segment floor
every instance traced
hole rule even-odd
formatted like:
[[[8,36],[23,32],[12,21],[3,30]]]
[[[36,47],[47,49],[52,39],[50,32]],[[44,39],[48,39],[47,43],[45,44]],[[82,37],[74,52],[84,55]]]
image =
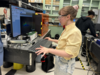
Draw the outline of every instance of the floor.
[[[80,60],[81,59],[84,66],[86,70],[83,70],[81,65],[80,61],[76,61],[76,64],[75,69],[73,75],[96,75],[92,73],[94,72],[93,71],[89,71],[89,68],[91,67],[87,66],[86,58],[81,56],[79,53]],[[19,70],[14,74],[17,75],[54,75],[54,72],[46,73],[41,70],[41,63],[36,63],[36,70],[34,72],[30,73],[26,72],[25,70],[25,66],[20,70]],[[14,67],[8,68],[3,68],[2,66],[1,70],[2,68],[2,75],[4,75]],[[54,67],[53,69],[50,71],[54,71]],[[92,64],[91,66],[94,68]],[[95,69],[96,69],[96,68],[95,67]]]

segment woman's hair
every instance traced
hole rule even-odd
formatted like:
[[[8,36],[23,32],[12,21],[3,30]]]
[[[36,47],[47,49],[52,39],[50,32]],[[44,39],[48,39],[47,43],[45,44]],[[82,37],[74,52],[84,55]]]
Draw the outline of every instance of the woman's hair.
[[[79,7],[79,5],[74,5],[73,8],[78,11]]]
[[[88,13],[88,15],[92,15],[95,16],[95,13],[91,10],[89,10]]]
[[[73,6],[65,6],[67,7],[63,7],[59,12],[59,14],[60,16],[62,11],[63,13],[63,15],[70,15],[71,19],[69,20],[73,20],[76,16],[77,14],[77,10],[74,9]]]

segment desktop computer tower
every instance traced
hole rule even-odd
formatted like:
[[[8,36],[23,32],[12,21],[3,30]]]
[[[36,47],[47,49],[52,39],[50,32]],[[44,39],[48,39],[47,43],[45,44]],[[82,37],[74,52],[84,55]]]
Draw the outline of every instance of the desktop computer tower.
[[[36,30],[40,37],[41,36],[42,36],[47,33],[49,28],[48,29],[49,23],[48,25],[49,19],[49,15],[41,13],[37,13],[33,14],[33,22],[35,26],[35,32]]]

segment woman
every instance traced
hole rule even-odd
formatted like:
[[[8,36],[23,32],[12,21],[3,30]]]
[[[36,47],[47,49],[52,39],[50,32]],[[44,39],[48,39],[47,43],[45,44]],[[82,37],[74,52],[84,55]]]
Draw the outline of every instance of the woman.
[[[88,12],[88,16],[79,18],[77,22],[76,21],[76,25],[81,31],[83,36],[85,36],[87,29],[90,29],[92,35],[95,36],[96,36],[96,35],[93,23],[91,20],[92,19],[95,17],[95,13],[91,10],[89,11]]]
[[[76,11],[77,10],[78,13],[79,6],[78,5],[74,5],[73,7]],[[65,25],[64,24],[63,29],[65,29]]]
[[[56,55],[55,60],[55,70],[54,74],[55,73],[54,75],[72,75],[72,74],[74,70],[75,64],[75,58],[79,53],[80,48],[81,44],[82,38],[80,30],[76,27],[74,22],[73,21],[73,20],[76,16],[77,15],[77,11],[72,7],[74,6],[65,6],[67,7],[63,7],[59,12],[59,20],[62,26],[65,25],[66,25],[66,26],[59,39],[60,40],[55,40],[48,37],[44,38],[47,39],[50,41],[58,43],[58,47],[57,45],[56,49],[45,48],[45,47],[40,46],[40,48],[36,48],[36,50],[40,50],[36,52],[37,54],[38,55],[42,53],[43,53],[43,57],[46,53],[51,53],[55,55]]]
[[[88,12],[88,16],[79,18],[77,22],[76,21],[76,26],[81,30],[82,36],[82,41],[84,41],[84,37],[87,31],[87,29],[90,29],[91,33],[91,35],[95,36],[94,37],[98,36],[95,31],[94,25],[92,21],[90,20],[93,19],[95,17],[95,13],[91,10],[89,11]],[[83,49],[81,55],[84,56],[86,55],[86,51],[84,50]]]

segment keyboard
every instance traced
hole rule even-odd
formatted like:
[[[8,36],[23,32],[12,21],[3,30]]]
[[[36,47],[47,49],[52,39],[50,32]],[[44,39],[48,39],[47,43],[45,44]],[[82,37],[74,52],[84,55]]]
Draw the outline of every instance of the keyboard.
[[[52,42],[44,39],[40,39],[42,40],[38,40],[40,41],[30,47],[29,50],[34,52],[38,51],[34,49],[40,47],[40,45],[48,48],[51,46]]]

